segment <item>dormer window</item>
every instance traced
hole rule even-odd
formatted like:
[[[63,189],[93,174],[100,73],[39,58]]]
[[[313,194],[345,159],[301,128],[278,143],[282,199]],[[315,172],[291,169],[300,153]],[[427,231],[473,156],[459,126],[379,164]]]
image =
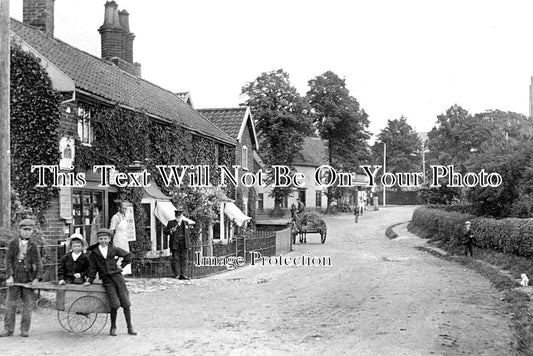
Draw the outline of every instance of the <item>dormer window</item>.
[[[248,169],[248,151],[247,146],[243,146],[242,149],[242,160],[241,165],[243,169]]]
[[[79,138],[82,144],[89,146],[91,145],[94,139],[93,130],[91,123],[91,120],[93,116],[93,110],[85,106],[81,105],[78,107],[77,114],[78,120],[77,129]]]

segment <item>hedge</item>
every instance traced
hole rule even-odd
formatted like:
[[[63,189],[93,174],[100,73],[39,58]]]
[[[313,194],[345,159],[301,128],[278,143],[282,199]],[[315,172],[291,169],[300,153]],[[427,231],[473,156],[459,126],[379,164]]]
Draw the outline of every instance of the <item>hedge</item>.
[[[408,230],[415,233],[420,236],[426,238],[430,238],[443,241],[444,242],[449,242],[455,245],[459,244],[463,226],[465,221],[469,220],[473,222],[475,217],[473,215],[454,212],[446,212],[439,209],[435,209],[424,207],[420,207],[414,211],[412,220],[408,227]]]
[[[418,205],[422,204],[422,201],[418,195],[418,191],[404,191],[386,190],[386,201],[387,205]],[[382,202],[383,192],[381,191],[376,191],[373,195],[378,197],[378,204],[382,206]]]
[[[439,209],[448,212],[457,212],[461,213],[466,214],[476,215],[476,210],[474,206],[471,204],[460,203],[456,204],[445,205],[441,204],[431,204],[425,205],[425,207],[435,209]]]
[[[498,220],[487,218],[479,218],[475,220],[476,229],[474,231],[477,242],[480,247],[493,249],[501,252],[514,254],[518,256],[529,257],[533,257],[533,220],[527,219],[509,218]]]
[[[463,227],[465,221],[470,220],[472,223],[472,230],[477,242],[478,247],[492,249],[501,252],[514,254],[518,256],[529,257],[533,257],[533,220],[527,219],[508,218],[499,220],[486,218],[476,217],[474,215],[455,212],[448,212],[437,209],[425,207],[420,207],[415,210],[412,220],[408,227],[408,230],[424,238],[430,238],[454,245],[459,245]]]

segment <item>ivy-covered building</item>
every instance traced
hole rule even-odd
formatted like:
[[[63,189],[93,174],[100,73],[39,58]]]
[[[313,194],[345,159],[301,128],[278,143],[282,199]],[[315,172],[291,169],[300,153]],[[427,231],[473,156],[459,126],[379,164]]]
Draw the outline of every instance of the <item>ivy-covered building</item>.
[[[258,151],[258,141],[252,116],[251,111],[249,107],[239,107],[237,108],[197,109],[201,114],[221,129],[231,137],[236,140],[237,144],[235,148],[235,160],[234,164],[241,166],[239,173],[239,181],[244,173],[250,172],[254,172],[253,157],[254,151]],[[239,184],[236,195],[236,199],[239,206],[245,214],[252,216],[255,203],[255,188],[249,188],[242,184]]]
[[[62,156],[60,162],[48,162],[62,166],[64,173],[85,173],[86,182],[83,186],[61,188],[44,213],[43,233],[49,241],[61,240],[74,231],[80,231],[87,239],[98,227],[107,226],[114,212],[117,198],[127,198],[135,204],[137,243],[141,249],[164,249],[161,224],[155,221],[153,202],[167,198],[153,183],[153,189],[120,189],[116,186],[100,187],[100,174],[93,172],[93,165],[113,164],[119,171],[126,171],[134,161],[138,161],[157,177],[155,165],[208,165],[215,169],[219,164],[230,165],[235,161],[236,140],[215,125],[183,101],[179,95],[141,78],[139,64],[133,62],[133,35],[129,28],[127,11],[119,11],[114,1],[105,3],[105,20],[99,30],[102,42],[102,58],[98,58],[53,37],[53,20],[54,0],[24,0],[23,23],[11,18],[10,27],[12,44],[36,56],[49,75],[53,86],[60,94],[60,118],[57,130],[60,140],[57,144]],[[167,194],[159,179],[151,179]],[[143,198],[149,198],[150,203],[142,204]],[[71,164],[75,169],[69,170]]]
[[[239,175],[238,179],[239,183],[235,190],[234,198],[238,207],[255,222],[256,208],[256,191],[254,187],[248,187],[241,182],[243,175],[256,172],[254,164],[254,154],[258,149],[258,140],[252,115],[249,107],[238,107],[236,108],[222,108],[198,109],[199,112],[231,137],[236,140],[237,144],[235,148],[235,160],[234,165],[240,166]]]

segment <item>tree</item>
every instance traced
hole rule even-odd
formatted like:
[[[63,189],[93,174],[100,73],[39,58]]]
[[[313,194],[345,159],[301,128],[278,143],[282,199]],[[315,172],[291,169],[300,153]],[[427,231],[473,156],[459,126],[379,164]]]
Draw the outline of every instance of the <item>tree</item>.
[[[340,79],[335,73],[328,71],[309,81],[310,89],[307,94],[307,99],[312,107],[314,122],[319,132],[320,136],[328,142],[328,164],[338,170],[353,171],[363,162],[367,161],[371,157],[367,141],[371,134],[367,131],[369,124],[368,116],[364,110],[360,108],[358,101],[350,95],[344,79]],[[328,211],[332,199],[336,193],[331,186],[326,194],[328,198]]]
[[[488,134],[484,139],[478,150],[473,154],[466,164],[468,171],[476,172],[483,169],[487,172],[498,172],[502,177],[502,184],[498,187],[476,187],[468,191],[467,197],[477,210],[477,214],[498,217],[528,217],[533,216],[533,134],[530,121],[524,115],[496,110],[493,110],[474,115],[488,128]]]
[[[524,115],[512,112],[506,112],[499,110],[488,110],[474,115],[476,125],[475,129],[478,137],[479,146],[474,148],[477,153],[487,153],[500,151],[510,147],[516,146],[533,138],[533,128],[529,119]]]
[[[530,152],[533,145],[533,131],[530,121],[523,115],[511,112],[504,112],[500,110],[492,110],[477,114],[473,116],[459,106],[453,105],[445,114],[438,117],[438,124],[429,134],[429,146],[434,159],[437,163],[446,165],[453,164],[456,171],[469,172],[478,172],[483,168],[487,173],[496,172],[502,176],[502,184],[497,187],[476,187],[465,190],[468,201],[472,203],[478,214],[497,217],[515,216],[520,217],[531,216],[533,204],[533,189],[530,188],[533,183],[533,157]]]
[[[477,150],[480,146],[482,142],[482,138],[487,136],[487,128],[480,124],[479,118],[472,117],[468,111],[456,104],[447,109],[445,114],[438,115],[437,120],[437,124],[428,134],[428,147],[430,151],[429,159],[433,164],[454,165],[456,170],[464,172],[465,168],[464,164],[469,158],[472,152]]]
[[[260,153],[265,164],[270,167],[274,165],[284,165],[292,167],[296,154],[301,150],[304,138],[312,133],[312,127],[309,115],[310,108],[306,102],[291,84],[289,79],[289,75],[281,69],[263,73],[253,81],[246,84],[242,89],[242,93],[249,98],[243,103],[251,108],[261,142]],[[275,201],[274,213],[279,214],[282,200],[291,193],[292,188],[275,187],[271,194]]]
[[[421,172],[421,154],[422,144],[418,135],[408,123],[406,118],[402,116],[400,119],[388,120],[387,126],[380,133],[376,142],[373,147],[373,153],[375,162],[380,162],[383,156],[383,144],[387,144],[386,160],[387,158],[386,166],[387,172],[396,173]]]

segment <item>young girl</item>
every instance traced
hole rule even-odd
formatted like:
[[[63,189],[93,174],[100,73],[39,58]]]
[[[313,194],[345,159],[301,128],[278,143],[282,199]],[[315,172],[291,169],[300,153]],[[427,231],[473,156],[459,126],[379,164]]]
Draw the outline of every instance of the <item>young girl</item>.
[[[74,233],[67,242],[67,253],[62,258],[59,263],[58,276],[59,281],[58,284],[63,285],[66,283],[73,284],[83,284],[85,281],[89,266],[89,258],[85,252],[87,248],[87,243],[81,234],[77,233]]]

